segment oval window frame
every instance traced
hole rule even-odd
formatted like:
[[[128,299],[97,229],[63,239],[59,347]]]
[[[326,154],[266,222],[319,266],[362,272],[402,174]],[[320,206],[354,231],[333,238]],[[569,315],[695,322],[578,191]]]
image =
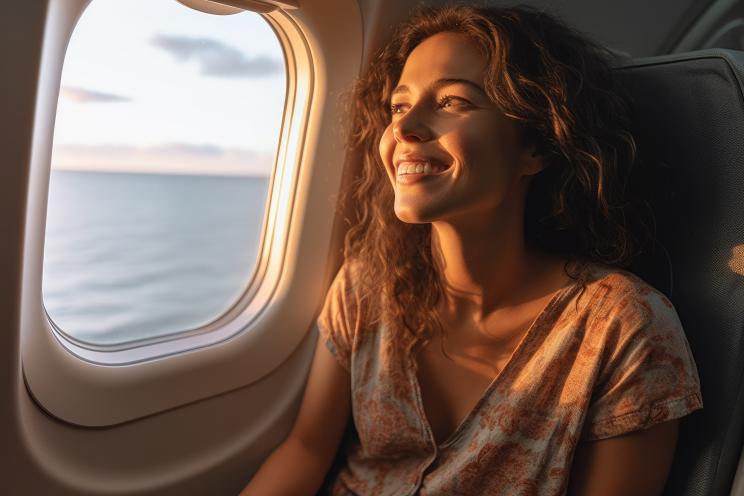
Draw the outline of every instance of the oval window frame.
[[[58,419],[76,425],[100,427],[119,424],[251,384],[275,370],[298,346],[312,327],[322,296],[326,262],[331,239],[335,206],[326,200],[338,195],[345,150],[333,145],[343,139],[338,128],[339,111],[336,98],[345,92],[359,72],[362,53],[362,26],[359,7],[352,0],[321,1],[296,10],[278,10],[263,15],[278,35],[287,59],[287,94],[275,168],[269,187],[267,214],[256,270],[247,292],[232,309],[211,324],[192,332],[133,346],[92,348],[73,343],[58,334],[45,312],[41,294],[42,259],[54,116],[66,46],[78,19],[90,0],[51,0],[47,14],[36,109],[24,254],[24,286],[22,299],[21,352],[22,373],[29,393],[42,408]],[[318,257],[324,264],[301,264],[309,257]],[[349,20],[340,26],[332,21],[340,16]],[[338,169],[321,165],[339,163]],[[322,177],[312,171],[322,167]]]

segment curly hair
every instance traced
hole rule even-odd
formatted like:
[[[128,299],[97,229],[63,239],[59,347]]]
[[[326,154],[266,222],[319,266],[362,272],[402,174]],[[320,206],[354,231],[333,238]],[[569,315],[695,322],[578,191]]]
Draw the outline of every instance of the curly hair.
[[[534,146],[547,166],[531,180],[525,203],[524,238],[547,252],[573,259],[591,260],[618,266],[628,265],[639,249],[640,240],[631,233],[626,188],[635,155],[635,143],[630,128],[628,97],[612,75],[613,53],[563,24],[552,16],[530,7],[492,8],[453,5],[445,7],[419,9],[398,31],[372,62],[355,86],[350,101],[352,121],[347,144],[362,154],[362,172],[348,190],[355,213],[343,247],[347,263],[355,263],[355,282],[373,323],[381,320],[401,327],[414,337],[424,337],[441,327],[434,309],[443,297],[444,286],[431,252],[432,224],[411,224],[400,221],[394,213],[394,190],[385,173],[377,145],[390,121],[390,98],[409,54],[425,39],[440,32],[463,33],[475,41],[488,61],[484,79],[487,96],[519,124],[524,141]]]

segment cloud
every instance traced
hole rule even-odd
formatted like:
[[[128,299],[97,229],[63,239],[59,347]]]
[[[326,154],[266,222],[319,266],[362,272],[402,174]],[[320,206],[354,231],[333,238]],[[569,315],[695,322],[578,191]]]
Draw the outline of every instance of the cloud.
[[[178,61],[185,62],[194,59],[198,62],[202,74],[211,76],[224,77],[248,77],[265,76],[280,73],[283,69],[283,63],[279,60],[265,56],[249,57],[239,50],[214,39],[159,34],[151,38],[151,43],[155,46],[163,49],[172,54]]]
[[[223,148],[213,145],[199,145],[180,143],[170,143],[156,146],[142,147],[123,145],[54,144],[52,158],[52,165],[54,169],[104,171],[123,171],[127,172],[211,175],[269,176],[273,166],[273,154],[237,148]]]
[[[65,86],[61,88],[60,95],[62,98],[80,103],[103,102],[128,102],[132,100],[128,97],[109,93],[106,93],[74,87]]]

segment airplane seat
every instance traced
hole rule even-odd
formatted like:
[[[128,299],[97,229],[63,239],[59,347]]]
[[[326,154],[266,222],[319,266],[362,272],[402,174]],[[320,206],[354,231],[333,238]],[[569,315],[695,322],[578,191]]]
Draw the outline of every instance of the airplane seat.
[[[635,165],[632,182],[653,211],[657,242],[630,269],[666,294],[674,304],[684,328],[700,375],[704,408],[682,419],[676,453],[665,490],[664,496],[722,496],[731,494],[732,486],[744,489],[744,481],[734,481],[742,452],[742,428],[744,424],[744,85],[744,52],[718,49],[628,60],[615,67],[616,74],[628,90],[632,100],[633,130],[638,146],[638,159]]]

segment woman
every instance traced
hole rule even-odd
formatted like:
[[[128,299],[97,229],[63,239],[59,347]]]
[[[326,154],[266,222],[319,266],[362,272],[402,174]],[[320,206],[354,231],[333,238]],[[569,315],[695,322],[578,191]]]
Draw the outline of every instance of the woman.
[[[243,494],[315,494],[328,472],[352,410],[352,422],[337,464],[325,479],[325,491],[339,495],[661,495],[675,447],[679,418],[702,407],[698,374],[672,303],[646,283],[620,268],[641,248],[629,229],[624,194],[635,145],[627,129],[627,111],[610,71],[607,52],[545,14],[525,8],[480,9],[463,6],[421,11],[404,25],[372,65],[355,92],[355,117],[351,142],[364,153],[364,172],[352,190],[359,219],[346,236],[345,262],[332,285],[318,321],[320,339],[298,419],[288,439],[266,461]]]

